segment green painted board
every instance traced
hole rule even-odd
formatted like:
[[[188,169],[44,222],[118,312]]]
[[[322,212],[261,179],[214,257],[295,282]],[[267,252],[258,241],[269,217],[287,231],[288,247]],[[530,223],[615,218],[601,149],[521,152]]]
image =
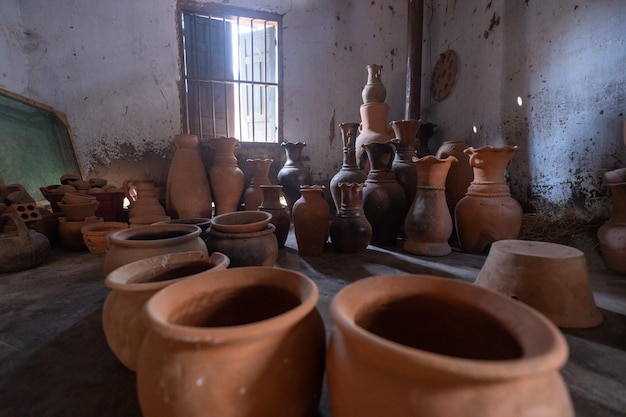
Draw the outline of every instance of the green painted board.
[[[50,107],[20,96],[5,90],[0,89],[0,177],[5,185],[20,183],[36,201],[45,200],[38,188],[54,184],[59,184],[61,175],[68,173],[81,174],[74,150],[70,130],[64,115]]]

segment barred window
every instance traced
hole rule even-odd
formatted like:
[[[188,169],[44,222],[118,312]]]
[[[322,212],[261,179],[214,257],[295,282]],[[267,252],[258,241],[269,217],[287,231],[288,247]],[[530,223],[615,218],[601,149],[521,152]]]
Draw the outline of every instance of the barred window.
[[[279,69],[281,60],[280,39],[282,20],[280,15],[221,7],[216,6],[209,11],[182,11],[184,93],[186,120],[188,131],[202,138],[225,136],[235,137],[243,142],[261,142],[278,143],[281,138],[280,108],[281,86]]]

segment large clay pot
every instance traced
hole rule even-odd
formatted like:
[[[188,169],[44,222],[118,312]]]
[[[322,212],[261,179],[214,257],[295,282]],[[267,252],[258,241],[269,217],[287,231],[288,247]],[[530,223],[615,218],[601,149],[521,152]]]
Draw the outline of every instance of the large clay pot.
[[[129,202],[128,211],[128,218],[143,216],[161,216],[166,215],[165,209],[159,201],[160,190],[152,180],[125,180],[122,187]]]
[[[311,185],[312,181],[310,168],[304,165],[302,161],[302,151],[306,143],[304,142],[282,142],[281,145],[285,150],[286,156],[286,162],[277,174],[278,183],[283,187],[282,191],[286,200],[290,215],[294,204],[300,197],[300,186],[305,185]]]
[[[600,247],[600,254],[605,264],[608,269],[619,274],[626,274],[626,168],[614,170],[604,173],[604,185],[609,188],[613,201],[611,213],[609,220],[598,229],[597,235]]]
[[[455,209],[455,220],[457,234],[461,248],[468,253],[482,254],[486,252],[492,242],[500,240],[516,239],[520,232],[523,215],[521,205],[510,194],[509,187],[504,181],[504,175],[514,153],[519,151],[518,146],[507,146],[500,147],[486,146],[477,149],[470,147],[463,151],[469,156],[469,161],[474,173],[474,178],[465,196],[458,203]]]
[[[29,269],[40,265],[46,261],[50,250],[50,242],[46,236],[33,230],[29,230],[19,216],[13,213],[9,213],[0,215],[0,273],[13,272]],[[14,223],[15,227],[15,233],[5,231],[5,226],[10,222]]]
[[[444,159],[450,156],[454,156],[458,161],[450,167],[445,184],[445,190],[447,205],[454,222],[454,213],[456,205],[465,195],[469,186],[473,179],[473,170],[469,162],[469,156],[463,152],[469,147],[464,141],[444,141],[435,154],[436,158]]]
[[[167,214],[173,219],[184,218],[212,217],[212,199],[205,167],[199,151],[199,141],[197,135],[185,134],[174,135],[173,142],[176,148],[169,168],[166,186],[166,204]]]
[[[325,187],[321,185],[305,185],[300,187],[302,196],[294,203],[292,215],[296,240],[298,248],[298,253],[303,256],[318,256],[322,255],[329,233],[330,209],[324,197],[324,193]]]
[[[139,352],[140,347],[146,332],[146,326],[141,316],[141,312],[145,303],[150,297],[163,288],[190,276],[206,271],[212,272],[225,269],[229,266],[229,259],[225,255],[216,252],[207,257],[201,252],[180,252],[176,253],[159,255],[129,263],[112,271],[105,279],[105,284],[111,291],[103,303],[102,322],[104,332],[108,346],[122,364],[132,371],[136,371]]]
[[[558,328],[542,315],[524,304],[498,293],[460,281],[424,275],[386,275],[359,280],[340,291],[331,302],[330,313],[334,324],[327,355],[327,378],[331,409],[334,417],[431,417],[435,416],[500,417],[544,416],[573,417],[574,412],[567,388],[558,370],[567,362],[568,346]]]
[[[341,170],[334,175],[330,182],[330,188],[331,196],[335,204],[335,212],[339,213],[341,206],[341,194],[338,185],[340,183],[362,183],[367,179],[367,174],[358,167],[356,159],[356,150],[355,145],[357,132],[359,125],[358,123],[343,123],[339,125],[341,131],[341,135],[343,143],[343,160]]]
[[[119,267],[135,261],[163,254],[191,251],[200,251],[204,256],[208,257],[207,247],[200,237],[201,229],[195,225],[177,224],[153,225],[131,228],[114,232],[107,236],[107,242],[109,249],[105,256],[103,268],[105,277],[114,270]]]
[[[396,244],[400,229],[404,221],[405,205],[405,197],[403,189],[398,183],[391,168],[395,148],[393,142],[383,143],[372,142],[364,146],[373,167],[368,174],[363,193],[363,204],[364,212],[373,229],[371,244],[388,246]]]
[[[272,217],[270,221],[275,227],[275,235],[277,239],[279,249],[284,247],[291,225],[290,216],[285,206],[280,201],[282,186],[280,185],[261,185],[260,187],[263,193],[263,200],[258,210],[270,213]]]
[[[316,309],[318,291],[314,283],[301,273],[278,268],[247,267],[230,269],[210,273],[210,279],[203,273],[170,285],[157,293],[146,304],[144,315],[148,330],[141,348],[137,372],[137,390],[143,417],[204,417],[208,416],[231,417],[315,417],[320,397],[324,364],[325,334],[322,320]]]
[[[329,233],[334,249],[340,252],[351,253],[358,252],[366,249],[372,237],[372,228],[363,211],[363,183],[339,183],[338,188],[341,194],[341,206],[338,214],[331,222]]]
[[[245,182],[245,176],[242,170],[238,167],[235,155],[235,151],[241,147],[240,143],[236,138],[228,137],[211,138],[208,143],[209,147],[215,151],[212,165],[209,171],[210,184],[215,204],[215,214],[217,215],[237,211],[244,190]]]
[[[394,159],[392,163],[392,170],[398,182],[402,187],[405,193],[405,197],[406,215],[414,199],[418,180],[418,172],[413,159],[417,157],[416,152],[416,137],[421,121],[412,119],[391,122],[391,126],[394,132],[397,145]]]
[[[417,176],[417,184],[415,197],[404,221],[404,231],[406,239],[403,245],[404,250],[415,255],[430,256],[444,256],[450,253],[451,249],[448,241],[452,233],[452,220],[447,207],[445,192],[446,178],[451,165],[456,162],[456,158],[452,156],[442,159],[430,155],[416,160]]]
[[[273,161],[272,159],[247,159],[246,163],[252,167],[252,175],[249,186],[246,189],[244,193],[244,202],[245,210],[257,210],[263,200],[263,192],[260,187],[263,185],[267,185],[271,184],[269,177],[269,170]]]

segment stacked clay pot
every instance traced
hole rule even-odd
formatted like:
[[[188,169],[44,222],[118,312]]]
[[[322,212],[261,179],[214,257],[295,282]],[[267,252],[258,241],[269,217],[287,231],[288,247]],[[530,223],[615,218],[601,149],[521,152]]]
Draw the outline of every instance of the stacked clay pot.
[[[77,251],[87,249],[81,231],[82,227],[88,224],[98,222],[103,222],[103,218],[95,217],[95,212],[99,204],[95,196],[77,193],[66,193],[58,204],[64,215],[58,219],[59,223],[59,236],[61,245],[68,249]]]

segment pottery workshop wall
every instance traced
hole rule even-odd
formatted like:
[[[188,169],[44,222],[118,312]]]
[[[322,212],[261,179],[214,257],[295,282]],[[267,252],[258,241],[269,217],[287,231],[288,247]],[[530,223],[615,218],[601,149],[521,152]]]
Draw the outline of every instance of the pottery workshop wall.
[[[181,131],[179,54],[176,27],[176,2],[172,0],[149,0],[93,2],[50,0],[43,6],[39,0],[11,0],[2,3],[1,29],[6,35],[2,41],[10,47],[0,50],[0,69],[8,75],[0,77],[0,86],[52,106],[67,114],[72,129],[78,158],[84,171],[117,183],[127,178],[149,178],[160,180],[165,178],[172,150],[171,137]],[[337,125],[342,122],[359,121],[360,92],[367,79],[366,65],[372,63],[383,65],[383,81],[386,85],[391,120],[402,118],[404,108],[406,37],[406,2],[402,0],[378,0],[364,3],[327,0],[294,1],[290,0],[266,0],[254,2],[256,8],[284,15],[284,140],[308,142],[305,155],[316,181],[328,180],[340,167],[342,145]],[[229,6],[251,7],[249,1],[223,0]]]
[[[465,140],[470,146],[517,144],[521,151],[514,156],[509,172],[512,193],[527,210],[554,217],[567,217],[584,220],[608,216],[608,192],[602,185],[602,176],[605,171],[626,166],[626,152],[622,138],[622,127],[625,118],[626,60],[626,1],[521,1],[489,0],[468,2],[425,0],[424,78],[422,104],[422,118],[439,125],[430,147],[434,151],[442,140]],[[430,72],[440,55],[450,48],[458,54],[458,71],[455,84],[447,98],[437,101],[429,97]]]

